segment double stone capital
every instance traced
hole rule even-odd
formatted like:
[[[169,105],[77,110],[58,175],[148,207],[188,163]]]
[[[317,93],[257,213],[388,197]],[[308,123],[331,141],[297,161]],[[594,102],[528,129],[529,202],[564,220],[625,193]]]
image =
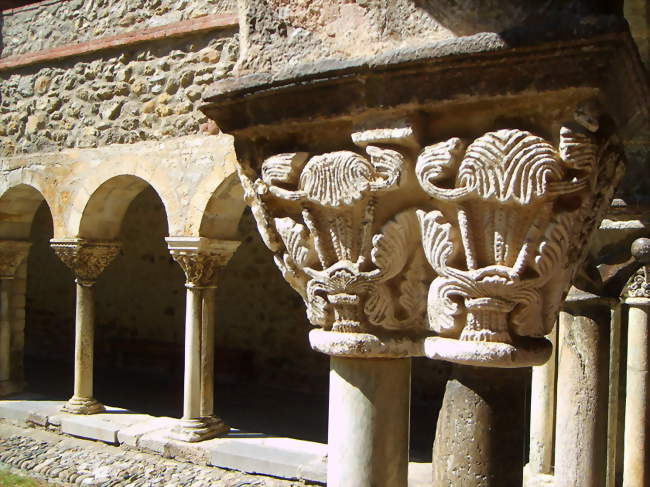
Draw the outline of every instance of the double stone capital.
[[[186,276],[186,288],[197,288],[216,287],[219,269],[227,264],[241,242],[229,240],[211,239],[203,237],[167,237],[166,241],[171,254],[174,259],[182,268]]]
[[[517,128],[485,132],[469,140],[454,137],[427,145],[417,143],[418,122],[407,119],[368,124],[350,135],[362,152],[343,150],[313,155],[301,152],[272,155],[261,161],[259,174],[250,167],[241,168],[240,177],[264,242],[275,254],[275,262],[286,279],[305,301],[309,321],[318,328],[310,333],[312,348],[334,356],[399,357],[422,355],[463,364],[508,367],[542,364],[548,358],[552,346],[543,337],[553,328],[563,295],[587,244],[587,239],[607,208],[623,163],[619,145],[599,126],[600,114],[594,102],[584,101],[551,139]]]
[[[63,239],[57,240],[53,238],[50,242],[51,246],[57,255],[73,272],[77,283],[82,286],[87,287],[93,286],[97,279],[119,253],[120,249],[120,243],[113,241],[90,241],[79,238],[73,239]]]

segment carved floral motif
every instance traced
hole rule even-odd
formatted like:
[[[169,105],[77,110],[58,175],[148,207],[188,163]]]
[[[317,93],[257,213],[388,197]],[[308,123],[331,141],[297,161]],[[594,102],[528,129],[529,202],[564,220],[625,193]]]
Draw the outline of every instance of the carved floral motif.
[[[431,284],[428,297],[429,327],[441,336],[469,341],[513,343],[513,335],[541,337],[551,330],[563,295],[584,252],[590,234],[595,228],[610,200],[621,169],[619,153],[607,142],[599,144],[596,136],[582,127],[575,125],[561,128],[558,149],[542,138],[521,130],[502,130],[485,134],[468,145],[457,138],[426,147],[417,158],[416,173],[421,186],[432,198],[432,211],[418,211],[426,257],[437,275]]]
[[[120,247],[119,243],[113,242],[88,241],[80,239],[72,240],[51,240],[51,246],[57,255],[74,273],[78,283],[87,286],[92,286],[99,276],[119,253]]]
[[[338,151],[309,157],[306,153],[278,154],[264,161],[261,168],[261,177],[256,179],[240,169],[240,177],[264,242],[275,254],[275,261],[285,278],[304,299],[310,323],[328,330],[344,332],[365,332],[377,327],[387,330],[423,329],[426,309],[426,289],[432,273],[425,265],[415,208],[403,208],[388,216],[378,217],[380,204],[383,197],[399,190],[405,171],[411,170],[401,152],[368,144],[365,156],[349,151]]]

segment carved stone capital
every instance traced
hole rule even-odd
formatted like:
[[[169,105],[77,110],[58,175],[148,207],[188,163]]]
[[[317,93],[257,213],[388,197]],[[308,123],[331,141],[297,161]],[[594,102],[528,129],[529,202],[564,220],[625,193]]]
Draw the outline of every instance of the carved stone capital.
[[[513,366],[532,365],[544,362],[551,349],[542,339],[553,327],[563,296],[585,252],[590,235],[595,230],[611,200],[615,186],[622,175],[622,152],[612,140],[597,133],[598,117],[575,117],[580,123],[565,124],[558,135],[558,145],[524,130],[512,129],[489,132],[471,141],[454,138],[424,148],[418,157],[416,173],[422,187],[431,197],[431,209],[418,212],[426,256],[436,275],[429,289],[428,316],[430,328],[442,338],[476,343],[474,347],[450,345],[433,339],[426,348],[427,356],[473,365]]]
[[[384,129],[371,128],[355,133],[352,138],[364,151],[344,150],[312,155],[300,152],[274,155],[263,161],[259,178],[242,169],[240,177],[264,242],[275,254],[275,261],[287,281],[304,298],[310,323],[327,331],[362,334],[424,333],[427,283],[434,276],[426,264],[422,248],[415,201],[426,196],[409,174],[414,171],[414,161],[408,156],[414,144],[413,130],[407,126],[392,126]]]
[[[631,252],[632,256],[640,266],[627,282],[621,294],[627,303],[634,304],[639,304],[650,303],[650,239],[646,238],[638,238],[633,243],[631,247]]]
[[[227,264],[241,242],[237,241],[211,239],[200,237],[168,237],[166,239],[171,254],[174,259],[182,268],[186,276],[186,287],[207,287],[216,286],[219,269]]]
[[[73,272],[78,283],[85,286],[92,286],[99,276],[113,260],[118,255],[120,248],[120,244],[113,241],[89,241],[82,239],[66,239],[58,240],[52,239],[50,242],[51,246],[57,255]]]
[[[648,300],[650,300],[650,266],[641,266],[631,277],[626,285],[622,294],[626,301],[627,302],[641,298]]]
[[[333,334],[311,333],[312,347],[329,354],[345,356],[401,356],[421,354],[462,364],[519,367],[544,363],[552,349],[544,337],[552,328],[564,295],[587,246],[587,242],[603,216],[622,173],[622,153],[615,140],[599,130],[599,114],[592,103],[583,104],[552,140],[517,128],[487,132],[469,140],[452,138],[421,147],[417,143],[416,131],[405,123],[364,129],[351,137],[361,149],[312,154],[301,152],[278,154],[261,161],[259,175],[247,166],[240,168],[240,178],[261,234],[286,280],[304,299],[311,324]],[[406,345],[406,338],[421,345]]]
[[[18,268],[27,256],[32,242],[7,240],[0,240],[0,279],[10,279],[14,278]]]

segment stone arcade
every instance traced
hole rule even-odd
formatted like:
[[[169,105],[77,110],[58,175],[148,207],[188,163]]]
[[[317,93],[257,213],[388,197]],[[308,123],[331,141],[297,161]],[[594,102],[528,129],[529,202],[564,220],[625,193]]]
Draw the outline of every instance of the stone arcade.
[[[382,2],[241,0],[236,7],[226,2],[185,2],[172,22],[173,4],[119,13],[146,22],[139,36],[124,34],[133,21],[98,27],[105,39],[25,54],[24,46],[5,43],[12,54],[0,60],[3,82],[18,92],[2,103],[3,178],[0,182],[0,391],[7,396],[23,389],[22,347],[25,322],[24,283],[32,220],[44,200],[53,215],[52,249],[73,273],[76,284],[74,391],[62,410],[71,415],[91,415],[104,411],[93,390],[96,283],[120,253],[122,224],[131,203],[148,185],[156,189],[167,216],[169,252],[185,273],[183,415],[164,435],[180,444],[202,442],[229,432],[214,403],[215,336],[225,311],[217,306],[219,287],[243,239],[237,229],[247,204],[272,261],[300,299],[310,325],[309,345],[330,359],[327,478],[329,487],[408,487],[412,388],[422,376],[411,373],[414,360],[451,364],[431,446],[430,486],[466,487],[554,486],[559,487],[650,487],[648,328],[650,244],[648,233],[648,132],[647,26],[644,2],[492,2],[439,0]],[[206,53],[175,40],[177,49],[150,65],[154,51],[89,62],[88,56],[102,50],[154,41],[166,36],[191,37]],[[88,86],[68,74],[77,66],[57,65],[39,76],[38,65],[81,56],[83,79],[98,78],[86,65],[116,64]],[[76,89],[81,100],[65,110],[48,91],[52,77],[62,91]],[[155,14],[168,30],[146,24]],[[14,116],[17,107],[29,107],[22,118]]]

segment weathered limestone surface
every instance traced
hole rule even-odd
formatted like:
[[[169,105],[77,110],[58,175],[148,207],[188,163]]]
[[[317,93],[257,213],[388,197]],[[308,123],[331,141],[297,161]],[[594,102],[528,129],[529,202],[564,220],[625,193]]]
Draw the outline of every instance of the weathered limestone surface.
[[[194,135],[138,144],[120,144],[94,149],[70,149],[58,152],[24,155],[0,159],[0,173],[4,176],[0,182],[0,210],[18,214],[13,220],[0,222],[0,233],[5,238],[18,238],[29,235],[32,216],[44,198],[52,214],[54,238],[69,238],[79,236],[94,239],[111,239],[117,236],[123,216],[130,202],[149,184],[154,188],[162,200],[168,218],[169,234],[176,235],[234,236],[245,204],[241,201],[241,188],[237,182],[234,151],[231,138],[225,135],[211,136]],[[16,212],[18,201],[22,205]]]
[[[99,0],[88,2],[81,0],[69,0],[58,2],[45,2],[44,4],[2,13],[1,31],[2,47],[0,54],[4,57],[93,39],[150,27],[156,27],[183,20],[213,14],[236,11],[236,0],[196,0],[179,2],[172,0],[132,0],[118,4],[105,0]]]
[[[571,21],[580,22],[576,15],[597,12],[613,13],[619,10],[616,2],[575,0],[569,2],[536,0],[523,3],[514,1],[438,0],[401,0],[390,2],[371,0],[341,2],[334,0],[271,0],[258,2],[244,2],[240,8],[242,41],[242,57],[239,62],[240,73],[293,69],[297,60],[306,64],[328,58],[335,64],[341,60],[370,55],[393,48],[420,48],[432,41],[485,32],[497,32],[549,17],[557,19],[571,17]]]
[[[612,312],[615,300],[591,296],[575,291],[560,314],[559,328],[557,400],[555,444],[555,486],[560,487],[601,487],[606,485],[609,387],[609,353]]]
[[[529,371],[525,369],[502,370],[461,366],[454,366],[451,378],[447,383],[444,400],[438,421],[436,436],[433,448],[433,487],[518,487],[522,485],[524,445],[525,438],[521,433],[520,422],[524,420],[526,412],[525,395]]]

